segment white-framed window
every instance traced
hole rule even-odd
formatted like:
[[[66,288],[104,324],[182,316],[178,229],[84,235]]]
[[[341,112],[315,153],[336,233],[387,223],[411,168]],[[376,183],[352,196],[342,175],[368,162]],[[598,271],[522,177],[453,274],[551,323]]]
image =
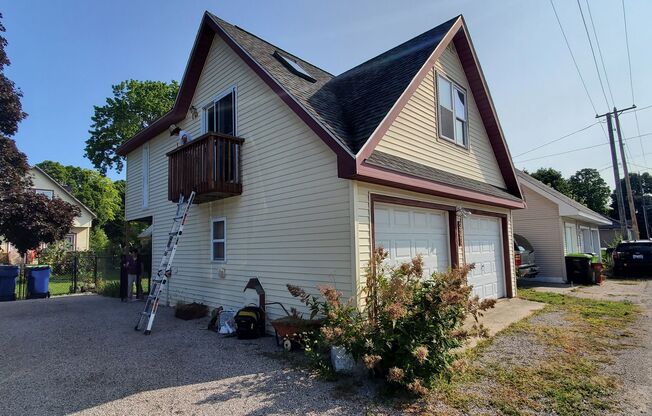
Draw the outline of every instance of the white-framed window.
[[[145,143],[142,148],[142,208],[148,208],[149,192],[149,143]]]
[[[571,224],[566,224],[564,228],[565,232],[565,243],[566,253],[572,253],[577,251],[577,247],[575,241],[577,237],[575,236],[576,232],[576,227]]]
[[[74,233],[70,233],[65,236],[65,237],[63,241],[67,250],[74,251],[76,246],[75,245],[76,236]]]
[[[211,261],[222,262],[226,261],[226,218],[216,218],[211,220]]]
[[[219,94],[209,103],[202,108],[202,127],[203,133],[213,132],[236,136],[237,132],[236,102],[237,88],[234,86]]]
[[[36,194],[45,195],[48,199],[52,200],[54,196],[54,194],[53,190],[43,189],[34,189],[34,191]]]
[[[468,104],[465,90],[440,74],[437,74],[437,92],[439,136],[445,139],[452,141],[457,144],[464,147],[468,147]]]

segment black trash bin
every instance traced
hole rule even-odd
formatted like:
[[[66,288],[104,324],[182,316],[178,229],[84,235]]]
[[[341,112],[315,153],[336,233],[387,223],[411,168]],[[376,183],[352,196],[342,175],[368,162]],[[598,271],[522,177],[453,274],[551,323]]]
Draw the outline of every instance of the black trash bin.
[[[19,266],[11,265],[0,265],[0,301],[12,301],[16,300],[15,288],[16,286],[16,280],[19,274],[20,269]]]
[[[572,283],[581,284],[593,284],[593,270],[591,265],[593,256],[589,254],[579,253],[570,253],[565,256],[565,262],[568,282]]]

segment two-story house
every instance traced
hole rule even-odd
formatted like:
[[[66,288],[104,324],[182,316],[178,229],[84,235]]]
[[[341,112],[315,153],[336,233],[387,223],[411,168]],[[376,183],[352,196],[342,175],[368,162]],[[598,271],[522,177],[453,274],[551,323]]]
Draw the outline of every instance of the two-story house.
[[[126,219],[151,221],[154,259],[161,257],[180,194],[198,193],[177,252],[164,302],[194,301],[234,308],[241,305],[244,286],[250,278],[259,277],[269,300],[300,307],[285,289],[288,282],[314,290],[316,285],[333,285],[346,296],[359,297],[371,253],[380,245],[390,251],[390,261],[403,261],[421,253],[428,273],[468,263],[477,264],[469,279],[479,297],[511,297],[515,295],[511,210],[525,207],[511,159],[482,71],[462,15],[453,19],[339,75],[333,75],[207,12],[203,17],[173,109],[118,149],[127,160]],[[195,138],[181,147],[168,130],[173,123]],[[271,308],[270,314],[277,317],[282,310]]]

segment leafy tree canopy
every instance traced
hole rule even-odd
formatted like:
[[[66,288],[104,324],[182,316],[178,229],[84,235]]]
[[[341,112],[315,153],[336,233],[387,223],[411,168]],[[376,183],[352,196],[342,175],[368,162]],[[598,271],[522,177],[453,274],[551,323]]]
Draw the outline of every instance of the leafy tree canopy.
[[[552,168],[540,168],[531,174],[530,172],[530,176],[549,186],[567,196],[572,197],[570,187],[567,179],[563,177],[561,172]]]
[[[44,161],[36,165],[61,184],[70,186],[72,194],[97,215],[96,225],[102,226],[108,222],[113,220],[118,216],[122,216],[120,195],[112,180],[102,175],[98,171],[72,166],[65,166],[57,162],[51,161]]]
[[[597,170],[592,168],[587,168],[577,171],[568,181],[572,197],[592,210],[605,215],[609,213],[607,204],[609,200],[610,193],[610,189],[606,182],[602,178]]]
[[[118,147],[171,109],[180,85],[175,81],[169,82],[128,80],[112,86],[113,97],[108,97],[104,106],[94,106],[94,114],[92,118],[92,125],[89,131],[90,137],[86,142],[85,155],[104,175],[108,169],[114,168],[119,172],[124,168],[123,158],[116,153]]]
[[[4,68],[11,64],[5,50],[8,41],[1,35],[6,31],[3,25],[0,21],[0,115],[0,133],[10,137],[17,132],[19,122],[28,115],[22,111],[22,106],[20,100],[22,96],[22,92],[15,86],[14,82],[8,79],[4,73]],[[2,19],[2,15],[0,12],[0,19]]]

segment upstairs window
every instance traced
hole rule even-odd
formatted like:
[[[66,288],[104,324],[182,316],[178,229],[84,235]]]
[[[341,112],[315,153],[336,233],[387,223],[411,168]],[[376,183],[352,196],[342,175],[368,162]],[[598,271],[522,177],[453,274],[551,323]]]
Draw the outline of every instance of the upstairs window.
[[[236,106],[235,104],[236,88],[234,87],[221,94],[203,109],[204,125],[204,132],[213,132],[236,136]]]
[[[45,195],[48,199],[52,200],[54,196],[54,194],[53,190],[41,189],[34,189],[34,192],[37,194]]]
[[[468,147],[467,103],[466,92],[455,84],[438,74],[437,79],[437,86],[439,114],[438,122],[439,126],[439,136],[452,141],[461,146]]]

